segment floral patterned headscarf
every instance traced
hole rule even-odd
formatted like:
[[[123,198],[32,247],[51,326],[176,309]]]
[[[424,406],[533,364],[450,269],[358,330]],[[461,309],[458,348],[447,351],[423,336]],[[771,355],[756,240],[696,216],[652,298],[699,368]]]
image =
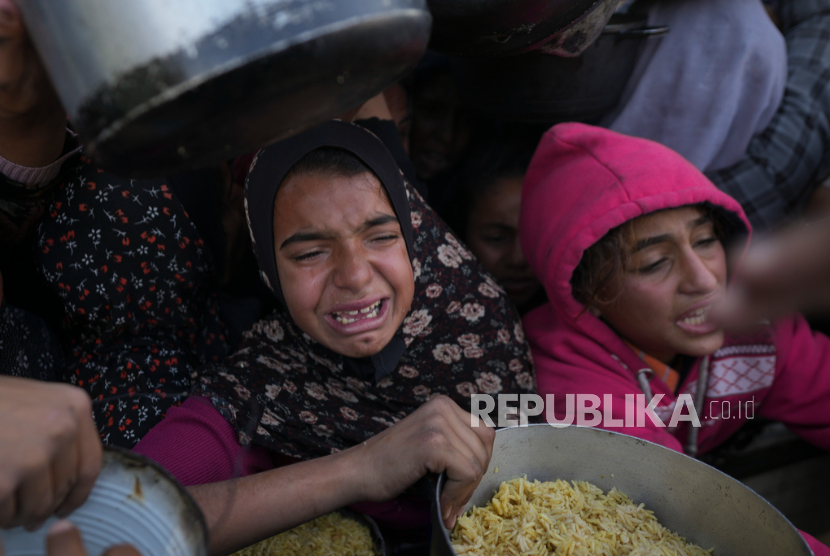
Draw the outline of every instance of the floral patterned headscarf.
[[[293,137],[276,143],[260,150],[252,161],[245,185],[245,208],[250,232],[262,279],[275,294],[282,305],[286,306],[277,271],[274,240],[274,205],[279,188],[293,167],[306,155],[319,148],[333,147],[345,150],[360,159],[377,177],[389,198],[400,225],[410,259],[413,255],[412,227],[403,176],[394,159],[383,143],[369,131],[358,125],[334,120]]]
[[[264,282],[275,294],[283,307],[287,307],[279,279],[275,254],[274,233],[274,206],[279,188],[293,167],[306,155],[320,148],[333,147],[345,150],[360,159],[377,177],[387,194],[399,222],[410,260],[413,256],[412,226],[404,178],[393,157],[383,143],[369,131],[357,125],[340,121],[330,121],[303,133],[260,150],[252,162],[245,186],[245,208],[254,251],[260,267],[260,274]],[[373,377],[378,380],[391,373],[398,363],[406,346],[399,332],[377,354],[359,359],[344,357],[345,364],[360,376]]]
[[[530,393],[535,387],[530,351],[523,332],[520,317],[500,287],[413,188],[407,185],[408,208],[413,230],[412,261],[415,289],[412,305],[397,334],[404,349],[390,372],[381,378],[361,373],[347,358],[332,351],[303,333],[286,312],[278,311],[257,323],[245,334],[239,350],[225,361],[204,370],[194,394],[209,398],[236,431],[242,445],[253,443],[290,458],[311,459],[353,446],[381,432],[437,394],[448,396],[464,409],[470,411],[472,394]]]

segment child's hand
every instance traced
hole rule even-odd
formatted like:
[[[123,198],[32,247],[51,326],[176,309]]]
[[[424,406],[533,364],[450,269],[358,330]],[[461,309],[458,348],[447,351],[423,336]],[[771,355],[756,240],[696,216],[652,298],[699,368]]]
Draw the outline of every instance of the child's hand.
[[[91,416],[91,401],[84,390],[69,385],[2,376],[0,380],[0,497],[0,529],[22,525],[30,529],[38,528],[51,514],[67,515],[83,503],[91,490],[102,465],[102,448],[101,441]]]
[[[363,457],[359,467],[364,484],[362,500],[389,500],[428,473],[446,473],[447,478],[441,497],[442,517],[446,527],[452,527],[486,471],[491,457],[495,431],[462,409],[448,397],[436,396],[401,421],[351,450]]]
[[[805,227],[794,227],[755,242],[737,268],[737,273],[725,302],[718,305],[711,316],[731,328],[755,324],[762,319],[772,320],[796,311],[812,314],[828,314],[830,310],[830,252],[827,247],[830,240],[830,222],[824,221]]]
[[[87,556],[87,553],[83,546],[80,534],[76,528],[68,521],[60,521],[51,527],[47,539],[47,556]],[[123,545],[119,545],[106,550],[103,556],[142,556],[139,552],[131,546]]]

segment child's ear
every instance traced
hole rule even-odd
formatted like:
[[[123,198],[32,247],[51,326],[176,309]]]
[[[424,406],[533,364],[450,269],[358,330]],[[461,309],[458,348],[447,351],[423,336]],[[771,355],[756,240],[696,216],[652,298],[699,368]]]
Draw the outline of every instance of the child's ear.
[[[600,318],[601,316],[601,312],[599,308],[595,306],[592,306],[589,310],[595,317]]]

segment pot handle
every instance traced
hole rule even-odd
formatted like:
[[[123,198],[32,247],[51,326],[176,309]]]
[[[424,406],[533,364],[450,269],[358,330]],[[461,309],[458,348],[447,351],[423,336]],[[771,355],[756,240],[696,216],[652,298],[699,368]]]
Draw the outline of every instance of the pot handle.
[[[433,502],[437,502],[436,497],[437,493],[436,488],[440,474],[429,472],[422,477],[408,489],[416,492],[416,493]]]
[[[664,35],[670,31],[670,26],[654,26],[652,27],[646,27],[638,29],[622,30],[615,33],[621,38],[646,38]]]

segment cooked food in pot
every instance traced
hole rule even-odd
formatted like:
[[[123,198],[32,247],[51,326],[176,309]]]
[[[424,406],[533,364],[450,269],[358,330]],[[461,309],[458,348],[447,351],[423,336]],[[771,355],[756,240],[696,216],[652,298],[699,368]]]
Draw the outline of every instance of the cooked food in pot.
[[[711,556],[714,549],[704,550],[660,525],[651,511],[645,509],[643,504],[636,505],[625,495],[614,488],[607,494],[593,484],[583,481],[530,482],[525,477],[502,482],[494,497],[485,507],[473,508],[459,519],[451,535],[453,547],[458,555],[494,556],[498,555],[571,556]]]
[[[340,555],[347,556],[376,556],[372,535],[368,527],[357,521],[338,512],[332,512],[237,552],[231,556],[280,556],[297,555],[320,556]]]

